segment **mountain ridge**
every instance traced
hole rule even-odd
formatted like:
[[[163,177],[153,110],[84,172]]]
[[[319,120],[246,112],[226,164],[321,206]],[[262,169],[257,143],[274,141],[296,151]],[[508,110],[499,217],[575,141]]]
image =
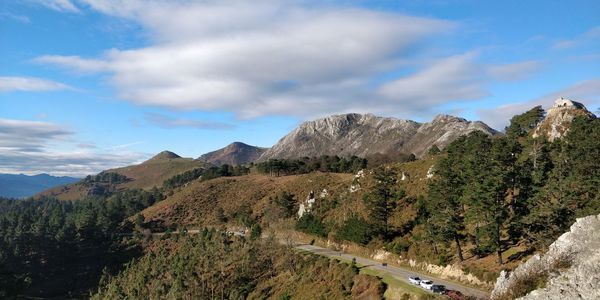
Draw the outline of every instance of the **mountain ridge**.
[[[421,157],[434,145],[443,148],[459,136],[478,130],[494,136],[498,132],[480,121],[469,121],[465,119],[448,115],[438,115],[430,122],[423,123],[390,117],[381,117],[370,114],[347,113],[349,114],[332,115],[324,118],[304,122],[278,141],[275,145],[260,156],[259,161],[278,158],[293,158],[329,155],[366,157],[370,155],[400,152],[411,154]]]
[[[54,176],[44,173],[35,175],[15,174],[0,174],[0,197],[19,198],[29,197],[48,189],[76,182],[80,180],[79,178],[64,176]]]

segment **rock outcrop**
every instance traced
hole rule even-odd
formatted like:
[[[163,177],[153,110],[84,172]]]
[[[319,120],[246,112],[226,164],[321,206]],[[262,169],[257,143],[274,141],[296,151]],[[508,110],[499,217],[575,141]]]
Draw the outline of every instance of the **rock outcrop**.
[[[197,159],[219,166],[224,164],[235,165],[246,164],[256,160],[268,149],[249,145],[239,142],[235,142],[225,147],[202,155]]]
[[[533,133],[533,137],[546,136],[550,142],[555,140],[555,139],[563,137],[569,129],[571,123],[575,117],[581,116],[591,118],[595,118],[594,114],[588,111],[584,105],[578,102],[560,97],[562,98],[557,99],[552,107],[548,109],[547,114],[543,121],[536,127]]]
[[[335,115],[320,119],[303,123],[283,138],[275,145],[264,153],[259,159],[261,161],[278,158],[295,158],[328,155],[369,157],[369,155],[395,153],[415,154],[418,158],[423,156],[432,145],[443,148],[460,136],[478,130],[491,134],[496,134],[497,132],[481,122],[471,122],[464,119],[446,115],[437,116],[432,122],[425,123],[386,117],[380,117],[370,114],[345,114],[341,115]]]
[[[492,293],[492,299],[509,299],[522,296],[519,292],[531,284],[537,284],[541,281],[545,282],[545,287],[534,290],[519,299],[554,299],[558,300],[571,299],[600,299],[600,215],[577,219],[568,232],[562,235],[550,246],[548,251],[542,255],[535,255],[508,275],[504,270],[498,280]]]

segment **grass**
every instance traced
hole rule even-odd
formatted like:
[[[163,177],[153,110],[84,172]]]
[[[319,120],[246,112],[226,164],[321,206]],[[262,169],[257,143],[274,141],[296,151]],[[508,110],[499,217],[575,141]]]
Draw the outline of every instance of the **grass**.
[[[415,295],[418,299],[427,298],[435,298],[436,296],[423,290],[423,289],[397,279],[390,275],[380,271],[366,268],[360,268],[360,274],[371,275],[379,278],[388,286],[384,295],[385,299],[401,299],[403,294]]]

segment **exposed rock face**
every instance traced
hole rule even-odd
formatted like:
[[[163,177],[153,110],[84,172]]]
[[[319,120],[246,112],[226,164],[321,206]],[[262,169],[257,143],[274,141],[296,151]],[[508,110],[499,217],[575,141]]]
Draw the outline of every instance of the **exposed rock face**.
[[[234,165],[238,165],[252,162],[258,159],[267,149],[249,145],[239,142],[235,142],[225,147],[202,155],[197,159],[219,166],[225,164]]]
[[[335,115],[312,121],[305,122],[284,137],[275,145],[261,156],[258,160],[265,160],[277,158],[297,158],[306,156],[310,157],[326,155],[353,156],[365,157],[376,154],[397,153],[413,153],[420,158],[434,144],[442,149],[459,136],[467,134],[472,131],[480,130],[490,134],[496,134],[495,130],[480,122],[470,122],[464,119],[445,115],[438,116],[431,122],[422,124],[414,121],[380,117],[369,114],[344,114],[342,115]]]
[[[536,128],[533,133],[533,137],[536,137],[544,135],[551,141],[563,137],[568,130],[571,123],[575,117],[582,116],[592,118],[596,117],[593,113],[589,112],[583,104],[561,97],[555,101],[554,105],[548,110],[545,118]]]
[[[418,129],[416,133],[407,143],[404,148],[419,157],[426,153],[435,144],[438,148],[442,149],[461,136],[466,135],[474,131],[481,131],[490,134],[496,134],[497,132],[481,121],[468,121],[464,119],[448,115],[438,115],[430,122],[422,124]]]
[[[542,255],[535,255],[508,275],[504,271],[497,281],[492,295],[492,299],[510,298],[511,292],[522,283],[533,278],[548,277],[545,287],[531,292],[520,299],[600,299],[600,215],[577,219],[568,232],[562,235],[550,246],[548,251]]]

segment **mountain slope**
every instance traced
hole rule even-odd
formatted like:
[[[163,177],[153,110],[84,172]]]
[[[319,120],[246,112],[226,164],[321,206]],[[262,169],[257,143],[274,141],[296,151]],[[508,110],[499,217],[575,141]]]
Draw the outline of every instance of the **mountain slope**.
[[[218,166],[225,164],[232,165],[238,165],[252,162],[258,159],[267,149],[249,145],[239,142],[235,142],[223,148],[202,155],[197,159]]]
[[[48,190],[40,194],[44,196],[52,196],[62,200],[75,200],[80,199],[88,195],[94,195],[96,191],[130,189],[149,189],[162,186],[163,182],[173,176],[195,168],[208,167],[207,163],[189,158],[183,158],[173,152],[163,151],[141,164],[112,169],[106,170],[99,174],[114,173],[125,176],[127,180],[115,184],[111,183],[97,182],[86,182],[84,181],[69,185]]]
[[[304,122],[262,155],[258,160],[262,161],[277,158],[293,158],[329,155],[366,157],[370,155],[401,152],[408,154],[413,153],[420,158],[433,145],[443,148],[459,136],[467,134],[475,130],[480,130],[489,134],[496,134],[496,131],[481,122],[470,122],[464,119],[443,115],[437,117],[431,122],[422,124],[414,121],[380,117],[369,114],[345,114],[341,115],[335,115],[312,121]]]
[[[81,179],[78,178],[62,176],[64,177],[57,177],[46,174],[41,174],[30,176],[22,174],[0,174],[0,197],[21,198],[32,196],[40,192],[54,187],[76,182]]]

